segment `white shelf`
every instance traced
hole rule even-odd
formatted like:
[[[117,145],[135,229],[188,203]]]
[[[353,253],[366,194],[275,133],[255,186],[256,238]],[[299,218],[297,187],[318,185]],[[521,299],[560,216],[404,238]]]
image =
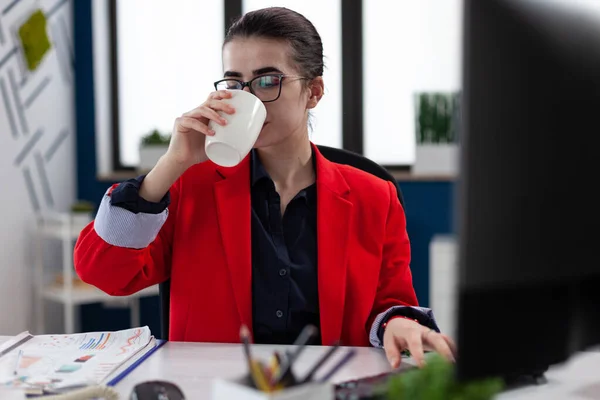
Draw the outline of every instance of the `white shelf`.
[[[60,239],[64,239],[68,238],[72,240],[77,239],[80,233],[92,220],[91,216],[82,214],[80,215],[74,214],[74,215],[54,213],[49,213],[40,218],[40,223],[39,228],[41,233],[46,237]]]
[[[131,327],[140,326],[140,304],[138,300],[142,297],[153,296],[159,294],[158,285],[147,288],[128,296],[111,296],[92,286],[78,281],[73,262],[74,241],[79,237],[81,230],[92,221],[92,214],[80,214],[51,212],[37,215],[34,276],[36,291],[36,330],[42,334],[45,330],[45,317],[43,305],[45,301],[52,301],[60,303],[63,307],[64,315],[64,333],[70,334],[76,332],[79,317],[76,308],[81,305],[95,303],[111,303],[115,301],[124,304],[131,309],[130,318]],[[56,282],[46,283],[45,265],[43,251],[43,240],[49,238],[60,240],[62,251],[61,280]]]
[[[77,305],[87,304],[101,302],[113,299],[131,299],[159,295],[158,285],[147,288],[128,296],[117,297],[111,296],[100,290],[92,286],[79,287],[78,285],[74,286],[70,294],[62,285],[53,285],[45,288],[43,291],[44,298],[62,303]]]

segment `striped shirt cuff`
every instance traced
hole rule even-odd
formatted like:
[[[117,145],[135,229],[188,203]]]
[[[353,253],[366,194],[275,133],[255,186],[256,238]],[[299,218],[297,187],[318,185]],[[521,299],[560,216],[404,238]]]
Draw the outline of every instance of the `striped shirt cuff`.
[[[369,339],[372,346],[379,348],[383,348],[382,338],[379,337],[379,331],[381,326],[387,319],[393,315],[405,315],[409,317],[417,319],[421,324],[437,331],[439,331],[432,310],[428,308],[420,307],[398,306],[394,306],[379,314],[375,319],[370,330]]]
[[[159,214],[135,213],[118,206],[114,206],[110,204],[110,199],[108,192],[104,196],[98,210],[94,223],[94,228],[97,234],[107,243],[114,246],[127,248],[138,249],[145,248],[155,240],[157,235],[167,219],[168,215],[168,208]]]

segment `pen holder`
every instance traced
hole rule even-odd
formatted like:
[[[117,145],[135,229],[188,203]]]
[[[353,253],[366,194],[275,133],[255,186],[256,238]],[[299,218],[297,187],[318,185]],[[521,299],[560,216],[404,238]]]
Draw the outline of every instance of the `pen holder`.
[[[211,400],[229,400],[233,399],[240,400],[334,400],[334,386],[330,383],[324,383],[312,382],[290,387],[273,393],[263,392],[247,385],[247,379],[229,380],[217,379],[213,382]]]

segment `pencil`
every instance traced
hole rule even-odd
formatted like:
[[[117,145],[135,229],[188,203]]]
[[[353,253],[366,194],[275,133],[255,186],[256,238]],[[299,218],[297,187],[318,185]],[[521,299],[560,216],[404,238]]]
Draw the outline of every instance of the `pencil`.
[[[350,349],[346,354],[334,367],[330,369],[330,371],[325,374],[319,381],[323,383],[327,381],[343,366],[357,353],[354,349]]]
[[[19,350],[16,361],[14,371],[14,375],[18,375],[18,372],[20,368],[20,364],[23,352],[22,350]]]
[[[252,360],[251,365],[251,376],[257,389],[264,392],[271,392],[273,389],[269,382],[268,377],[266,373],[266,368],[260,360]]]
[[[317,371],[339,348],[340,344],[339,341],[334,344],[334,346],[330,347],[327,351],[316,363],[309,371],[306,375],[301,381],[301,384],[309,382]]]
[[[250,379],[256,388],[264,392],[270,392],[271,388],[269,384],[269,380],[265,372],[266,368],[259,360],[253,360],[250,347],[250,331],[246,325],[242,325],[240,329],[240,338],[242,342],[246,359],[248,364]]]
[[[279,373],[280,366],[282,361],[282,358],[280,354],[276,351],[271,358],[269,365],[270,375],[270,379],[274,378],[273,377]]]
[[[247,326],[246,325],[242,325],[240,329],[240,338],[243,345],[245,355],[249,368],[253,367],[252,366],[252,360],[250,346],[250,332]]]
[[[275,375],[279,374],[280,367],[283,358],[280,353],[276,351],[273,356],[271,360],[271,364],[269,370],[270,373],[268,377],[269,378],[269,382],[273,381]],[[276,391],[284,389],[284,385],[281,379],[278,384],[272,386],[272,391]],[[289,382],[285,382],[286,384]]]
[[[317,330],[313,325],[307,325],[301,332],[296,340],[293,345],[296,346],[295,351],[284,358],[283,365],[280,365],[279,373],[275,375],[271,385],[275,385],[281,382],[281,381],[291,370],[293,364],[300,354],[304,349],[309,340],[316,334]]]

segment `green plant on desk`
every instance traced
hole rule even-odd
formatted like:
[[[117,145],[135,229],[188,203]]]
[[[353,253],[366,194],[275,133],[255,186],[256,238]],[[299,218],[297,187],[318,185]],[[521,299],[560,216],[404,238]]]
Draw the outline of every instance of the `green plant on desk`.
[[[457,382],[454,378],[454,365],[448,362],[438,355],[429,358],[425,367],[421,369],[414,369],[398,375],[390,380],[388,390],[388,400],[488,400],[503,389],[503,382],[499,379],[489,379],[465,383]]]

